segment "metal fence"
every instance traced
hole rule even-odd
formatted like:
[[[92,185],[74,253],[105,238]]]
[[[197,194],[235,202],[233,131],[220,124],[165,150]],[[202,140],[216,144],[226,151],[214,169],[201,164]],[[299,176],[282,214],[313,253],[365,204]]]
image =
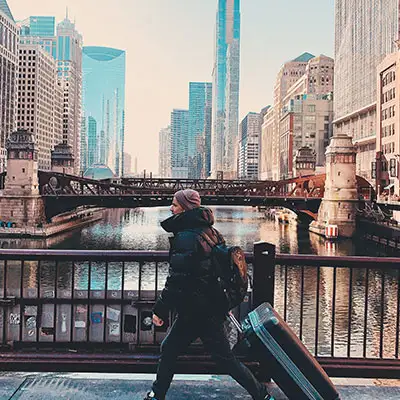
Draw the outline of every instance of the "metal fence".
[[[168,271],[168,252],[24,250],[0,250],[0,289],[3,297],[0,301],[0,363],[8,368],[60,370],[72,368],[82,370],[120,370],[153,371],[156,365],[159,345],[164,337],[173,317],[160,329],[151,325],[151,309],[165,281]],[[253,277],[253,286],[236,316],[243,319],[248,310],[265,301],[271,302],[300,338],[331,375],[352,376],[400,376],[399,347],[400,281],[399,258],[335,257],[324,257],[309,255],[275,255],[275,246],[265,243],[256,243],[253,253],[247,255]],[[212,363],[198,342],[180,360],[183,371],[203,372],[212,370]],[[258,368],[257,364],[248,359],[248,363],[261,374],[268,373]]]

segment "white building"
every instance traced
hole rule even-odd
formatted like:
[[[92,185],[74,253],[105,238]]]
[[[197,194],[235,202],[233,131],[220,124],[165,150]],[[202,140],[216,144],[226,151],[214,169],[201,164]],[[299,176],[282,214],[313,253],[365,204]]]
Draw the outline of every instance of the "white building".
[[[0,171],[4,171],[6,167],[6,154],[5,143],[7,138],[12,132],[16,130],[17,90],[18,51],[18,33],[16,25],[6,0],[0,0]]]
[[[18,97],[17,125],[19,129],[25,129],[33,133],[38,151],[38,168],[42,170],[51,170],[51,151],[57,143],[58,145],[62,137],[62,112],[63,92],[57,78],[57,69],[56,62],[53,57],[49,54],[39,45],[31,44],[33,45],[21,44],[19,47],[19,64]]]
[[[257,180],[259,172],[259,153],[261,133],[261,116],[259,113],[249,112],[242,121],[239,126],[238,164],[238,179],[250,179]]]
[[[159,135],[159,177],[171,177],[171,143],[172,145],[171,137],[171,129],[169,125],[168,127],[160,130]]]
[[[396,51],[396,45],[395,41],[399,39],[399,0],[384,0],[376,2],[353,0],[335,2],[335,94],[334,98],[335,132],[350,135],[357,146],[357,174],[373,182],[371,166],[375,159],[376,147],[376,97],[377,93],[376,76],[376,68],[386,55]]]
[[[377,67],[377,124],[376,147],[376,161],[373,162],[372,177],[376,179],[376,189],[379,194],[383,192],[388,196],[395,196],[399,199],[400,193],[399,171],[400,153],[400,116],[399,112],[400,102],[400,50],[387,56]]]

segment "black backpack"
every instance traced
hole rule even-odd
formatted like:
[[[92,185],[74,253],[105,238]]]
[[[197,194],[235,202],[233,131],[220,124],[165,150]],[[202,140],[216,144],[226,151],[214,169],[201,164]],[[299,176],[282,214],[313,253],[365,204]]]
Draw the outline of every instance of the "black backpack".
[[[227,247],[223,240],[221,243],[215,244],[205,232],[201,232],[200,235],[211,248],[211,260],[215,269],[216,277],[222,292],[224,301],[223,308],[227,312],[240,305],[243,301],[247,293],[249,280],[248,273],[248,268],[245,257],[245,253],[241,247],[237,246]],[[219,238],[222,236],[215,230]]]

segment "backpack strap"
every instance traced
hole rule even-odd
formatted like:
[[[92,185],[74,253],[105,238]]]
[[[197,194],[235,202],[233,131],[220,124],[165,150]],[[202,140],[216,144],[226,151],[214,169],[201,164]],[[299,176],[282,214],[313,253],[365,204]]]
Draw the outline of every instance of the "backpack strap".
[[[218,241],[216,244],[207,233],[203,231],[191,230],[189,230],[198,234],[198,235],[202,237],[204,241],[208,244],[211,249],[216,245],[225,243],[225,242],[221,235],[215,228],[211,228],[211,229],[216,235],[218,239]]]
[[[218,243],[213,242],[209,235],[202,231],[200,232],[198,232],[198,233],[209,246],[211,249]]]

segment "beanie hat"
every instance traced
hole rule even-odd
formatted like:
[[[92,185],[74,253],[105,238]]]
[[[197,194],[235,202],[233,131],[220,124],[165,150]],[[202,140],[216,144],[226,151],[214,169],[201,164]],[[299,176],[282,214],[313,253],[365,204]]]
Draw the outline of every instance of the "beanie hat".
[[[196,208],[200,207],[201,201],[199,193],[197,191],[190,189],[184,189],[186,190],[181,190],[175,193],[174,196],[182,208],[186,211]]]

